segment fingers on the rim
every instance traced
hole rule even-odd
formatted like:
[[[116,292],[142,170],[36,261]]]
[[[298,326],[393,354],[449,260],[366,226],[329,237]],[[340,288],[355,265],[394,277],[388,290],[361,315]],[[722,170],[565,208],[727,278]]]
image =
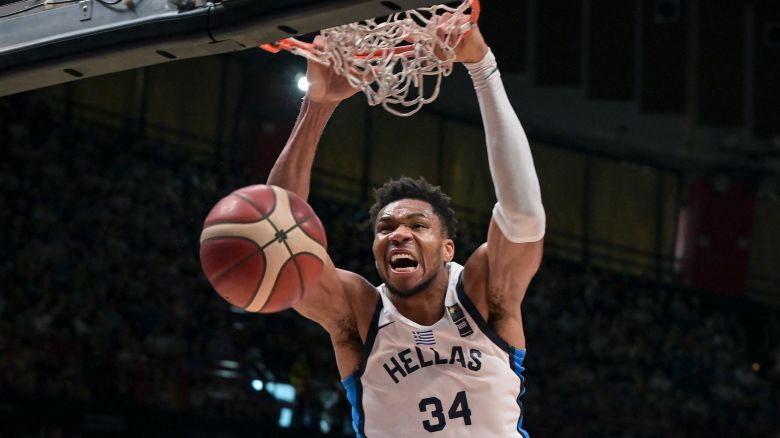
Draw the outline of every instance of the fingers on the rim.
[[[472,29],[472,22],[468,16],[455,16],[448,12],[441,15],[441,18],[436,26],[436,34],[439,39],[443,40],[447,38],[457,40],[467,32]]]

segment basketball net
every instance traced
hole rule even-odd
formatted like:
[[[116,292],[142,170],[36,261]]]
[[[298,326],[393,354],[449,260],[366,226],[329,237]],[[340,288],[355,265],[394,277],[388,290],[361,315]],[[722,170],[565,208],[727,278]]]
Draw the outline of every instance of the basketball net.
[[[259,46],[266,50],[275,53],[283,49],[330,67],[338,74],[346,78],[350,85],[362,91],[367,97],[368,103],[373,106],[381,104],[388,112],[400,116],[410,116],[438,97],[442,78],[451,74],[455,58],[455,48],[477,20],[479,13],[479,0],[466,0],[456,7],[441,5],[395,13],[381,21],[370,19],[321,30],[321,38],[316,45],[290,38]],[[431,85],[426,87],[426,77]]]

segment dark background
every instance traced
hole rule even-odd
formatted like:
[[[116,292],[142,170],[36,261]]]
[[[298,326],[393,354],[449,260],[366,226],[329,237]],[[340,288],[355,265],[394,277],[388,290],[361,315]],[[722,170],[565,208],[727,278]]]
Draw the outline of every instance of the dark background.
[[[548,217],[545,260],[522,305],[528,342],[525,428],[536,437],[779,436],[780,375],[780,264],[777,260],[780,216],[780,87],[780,7],[773,1],[613,0],[484,1],[481,28],[498,59],[506,88],[531,141]],[[293,124],[302,94],[294,85],[306,66],[299,57],[253,50],[150,66],[0,98],[0,185],[3,253],[0,280],[0,436],[350,436],[349,411],[325,332],[291,312],[260,316],[233,310],[212,291],[199,268],[198,239],[203,219],[215,202],[236,188],[264,181]],[[373,188],[393,175],[423,175],[451,195],[460,219],[457,258],[462,261],[484,239],[493,199],[476,99],[463,69],[458,66],[436,102],[406,120],[367,106],[361,94],[340,106],[323,136],[314,171],[311,203],[326,225],[333,261],[375,281],[366,212]],[[280,401],[270,383],[293,386],[296,398]]]

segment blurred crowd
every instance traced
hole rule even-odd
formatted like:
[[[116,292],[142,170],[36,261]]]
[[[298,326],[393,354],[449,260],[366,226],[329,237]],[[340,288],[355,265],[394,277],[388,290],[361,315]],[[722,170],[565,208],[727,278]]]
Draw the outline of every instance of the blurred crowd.
[[[5,139],[4,158],[0,163],[0,192],[3,256],[0,266],[0,397],[61,400],[126,409],[140,407],[157,411],[256,422],[259,429],[276,427],[283,410],[289,410],[291,428],[338,436],[350,436],[349,407],[339,383],[329,339],[321,329],[290,311],[260,317],[233,309],[213,292],[199,269],[198,240],[203,218],[217,200],[237,187],[261,181],[242,176],[225,163],[194,159],[189,152],[167,145],[151,145],[130,130],[105,129],[87,124],[76,128],[57,122],[46,105],[14,111],[0,107],[7,122],[0,125],[0,138]],[[767,310],[746,302],[646,282],[547,258],[527,295],[523,310],[528,342],[526,424],[533,437],[637,437],[676,436],[780,437],[780,326],[776,309]],[[310,201],[325,222],[335,264],[376,280],[370,252],[371,235],[364,209],[315,197]],[[462,260],[482,238],[485,227],[461,226],[458,250]],[[268,382],[290,383],[296,390],[295,400],[277,399],[268,388]]]
[[[587,436],[780,437],[780,330],[776,310],[761,309],[753,304],[700,292],[655,285],[609,273],[599,272],[547,261],[524,304],[524,319],[528,337],[529,424],[544,418],[544,436],[571,437]]]

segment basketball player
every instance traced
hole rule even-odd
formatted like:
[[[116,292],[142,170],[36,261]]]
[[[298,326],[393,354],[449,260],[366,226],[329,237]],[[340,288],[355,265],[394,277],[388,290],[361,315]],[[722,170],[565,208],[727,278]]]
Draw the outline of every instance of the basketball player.
[[[300,314],[320,324],[330,335],[342,381],[352,406],[353,426],[358,437],[412,437],[433,434],[439,437],[528,437],[522,427],[524,383],[522,373],[526,348],[520,307],[527,288],[541,261],[545,216],[528,141],[504,91],[496,61],[476,26],[456,48],[457,59],[466,66],[476,89],[484,125],[490,169],[498,201],[493,210],[487,240],[460,266],[454,262],[454,215],[448,204],[449,198],[422,179],[405,178],[389,182],[376,191],[377,202],[370,211],[374,229],[373,255],[382,284],[377,288],[357,274],[339,269],[328,259],[318,290],[308,295],[294,307]],[[325,66],[309,61],[307,76],[311,84],[290,137],[269,175],[268,183],[283,187],[305,198],[309,195],[310,174],[317,144],[327,122],[339,102],[357,92],[343,79]]]

